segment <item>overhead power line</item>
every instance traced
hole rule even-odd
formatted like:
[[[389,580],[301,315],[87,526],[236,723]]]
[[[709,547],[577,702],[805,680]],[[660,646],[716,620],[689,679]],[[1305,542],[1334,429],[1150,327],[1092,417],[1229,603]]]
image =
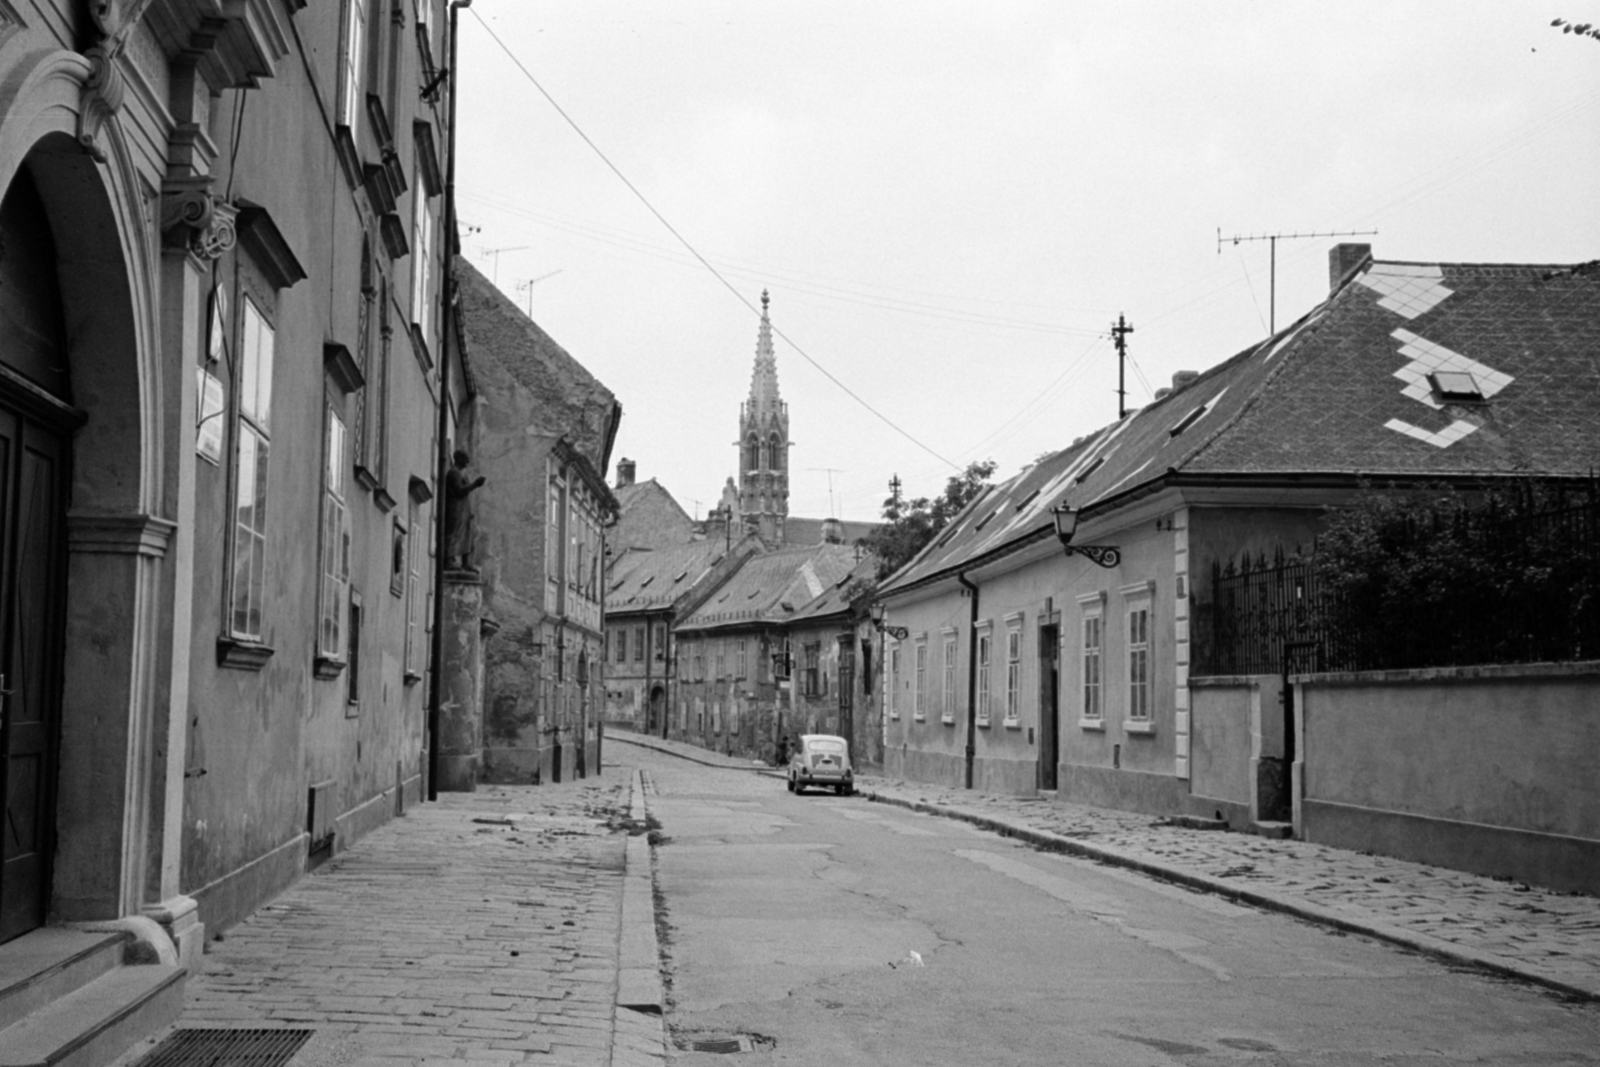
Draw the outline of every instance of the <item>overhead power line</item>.
[[[755,306],[696,249],[606,155],[533,75],[475,9],[468,8],[483,29],[541,95],[596,155],[675,239],[741,303],[754,315],[758,315]],[[865,409],[908,441],[953,469],[960,470],[960,466],[931,448],[877,409],[833,374],[775,325],[772,332],[783,340],[825,377]]]

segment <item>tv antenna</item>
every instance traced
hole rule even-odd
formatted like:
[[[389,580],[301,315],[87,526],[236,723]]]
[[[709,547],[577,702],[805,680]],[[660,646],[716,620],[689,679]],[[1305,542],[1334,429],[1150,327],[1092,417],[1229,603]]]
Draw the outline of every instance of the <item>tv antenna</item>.
[[[528,300],[527,309],[527,316],[532,319],[532,287],[539,282],[562,272],[563,269],[558,269],[534,278],[516,283],[516,288],[527,293]]]
[[[838,517],[835,505],[834,498],[833,475],[837,473],[844,473],[844,469],[830,468],[807,468],[811,471],[820,471],[828,473],[829,499],[830,499],[829,510],[829,517],[834,518]]]
[[[500,248],[486,249],[483,254],[494,257],[494,266],[492,269],[492,282],[497,285],[497,277],[499,256],[503,253],[526,250],[532,246],[510,246]]]
[[[1378,234],[1377,230],[1371,231],[1346,231],[1277,233],[1253,235],[1243,235],[1237,234],[1227,239],[1236,246],[1243,242],[1267,240],[1270,245],[1269,289],[1269,336],[1275,333],[1275,260],[1276,244],[1279,239],[1300,239],[1351,236],[1374,236]],[[1219,226],[1217,232],[1217,251],[1220,256],[1224,240]]]

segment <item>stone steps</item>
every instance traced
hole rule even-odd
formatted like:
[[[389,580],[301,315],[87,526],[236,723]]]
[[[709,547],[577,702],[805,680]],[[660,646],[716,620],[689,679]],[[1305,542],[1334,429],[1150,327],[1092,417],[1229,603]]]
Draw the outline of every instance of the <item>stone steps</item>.
[[[38,929],[0,946],[0,1067],[105,1067],[137,1041],[176,1020],[182,1008],[185,968],[160,964],[126,965],[123,959],[134,939],[127,932],[91,933],[63,928]]]

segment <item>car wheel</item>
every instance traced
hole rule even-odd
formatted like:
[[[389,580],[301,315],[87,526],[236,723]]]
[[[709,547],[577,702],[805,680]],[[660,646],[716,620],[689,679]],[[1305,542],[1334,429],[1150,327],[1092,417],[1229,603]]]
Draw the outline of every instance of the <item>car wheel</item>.
[[[852,796],[855,792],[852,784],[842,785],[840,791],[842,796]]]
[[[789,792],[793,793],[795,790],[795,783],[793,778],[786,778],[786,787]]]

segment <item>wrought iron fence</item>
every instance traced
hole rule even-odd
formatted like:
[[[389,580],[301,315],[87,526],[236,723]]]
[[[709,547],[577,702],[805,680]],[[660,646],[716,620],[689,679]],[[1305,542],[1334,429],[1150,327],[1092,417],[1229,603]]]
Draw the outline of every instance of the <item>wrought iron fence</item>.
[[[1576,503],[1540,511],[1498,505],[1444,521],[1424,520],[1393,534],[1397,564],[1388,570],[1380,563],[1363,572],[1323,555],[1214,565],[1209,601],[1199,606],[1203,629],[1196,636],[1196,674],[1280,673],[1289,654],[1295,671],[1393,669],[1600,659],[1600,494],[1588,492]]]

